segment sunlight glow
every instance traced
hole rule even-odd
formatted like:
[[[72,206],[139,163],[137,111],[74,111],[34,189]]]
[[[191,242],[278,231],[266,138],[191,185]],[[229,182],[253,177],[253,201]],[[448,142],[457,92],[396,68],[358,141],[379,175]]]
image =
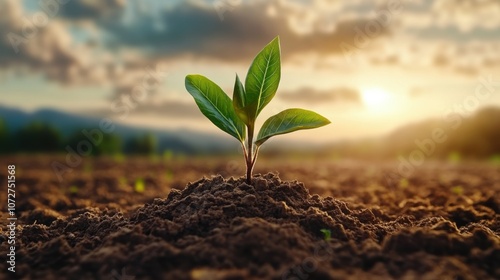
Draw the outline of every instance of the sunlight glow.
[[[362,91],[362,96],[363,102],[368,109],[373,110],[380,111],[389,109],[390,106],[393,100],[392,96],[386,91],[380,88],[367,88]]]

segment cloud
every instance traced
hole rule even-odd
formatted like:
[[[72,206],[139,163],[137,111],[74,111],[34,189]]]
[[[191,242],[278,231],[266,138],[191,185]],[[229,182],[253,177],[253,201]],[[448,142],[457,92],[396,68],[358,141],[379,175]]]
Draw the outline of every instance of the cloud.
[[[134,53],[125,49],[110,49],[97,42],[90,44],[88,40],[84,40],[75,34],[68,23],[42,7],[37,12],[29,14],[24,11],[20,1],[12,0],[8,0],[0,2],[0,71],[13,71],[24,74],[41,74],[50,81],[54,81],[66,85],[111,85],[120,87],[121,83],[129,81],[131,76],[139,76],[144,75],[144,67],[156,64],[141,54]],[[112,7],[119,6],[122,1],[117,0],[109,1],[87,1],[79,0],[59,5],[52,11],[61,11],[58,9],[77,9],[73,5],[106,6]],[[82,13],[87,10],[82,8],[81,16],[74,16],[81,20],[84,16],[99,16],[96,14]]]
[[[282,99],[287,101],[308,104],[333,103],[338,103],[340,102],[358,104],[362,104],[362,103],[359,91],[351,88],[340,87],[336,88],[327,90],[321,90],[310,88],[301,88],[291,91],[280,92],[278,96]]]
[[[390,54],[390,55],[373,57],[371,59],[371,63],[375,65],[398,65],[400,62],[400,58],[398,55],[394,54]]]
[[[140,114],[149,114],[157,116],[162,116],[176,118],[193,119],[204,118],[203,116],[194,102],[185,102],[181,101],[169,100],[169,101],[141,104],[137,109],[135,113]]]
[[[380,40],[380,44],[366,51],[374,54],[374,58],[369,61],[375,65],[394,65],[402,67],[428,69],[432,68],[456,73],[462,75],[475,75],[485,70],[485,66],[491,68],[496,66],[489,62],[498,60],[500,52],[492,52],[492,46],[500,42],[500,1],[492,0],[442,0],[428,1],[402,1],[403,6],[402,12],[395,17],[390,27],[391,35]],[[386,51],[396,48],[397,58]],[[481,64],[478,60],[485,62]]]
[[[451,62],[449,57],[441,53],[439,53],[435,55],[433,61],[434,65],[440,67],[448,66]]]
[[[409,94],[410,97],[415,98],[422,96],[426,94],[428,90],[422,87],[414,87],[410,89]]]
[[[442,26],[451,25],[455,26],[461,31],[466,32],[478,27],[488,29],[500,27],[500,19],[498,15],[500,12],[500,2],[496,0],[463,0],[459,1],[453,0],[436,0],[432,9],[435,19],[435,23]]]
[[[500,18],[497,16],[500,12],[500,2],[496,0],[427,0],[425,1],[413,1],[413,3],[406,2],[404,12],[400,17],[402,24],[412,32],[416,32],[421,38],[434,38],[439,39],[445,38],[458,41],[468,39],[498,37],[498,30],[500,27]]]
[[[166,117],[178,119],[203,119],[204,117],[194,102],[188,102],[180,100],[171,100],[151,101],[145,102],[141,102],[137,103],[137,107],[135,107],[129,111],[131,116],[143,116]],[[81,112],[87,115],[102,117],[108,116],[111,112],[108,108],[103,109]]]
[[[0,21],[0,70],[17,70],[32,73],[43,73],[48,79],[57,81],[64,84],[85,83],[89,81],[98,82],[108,81],[114,73],[113,63],[109,55],[96,53],[90,46],[76,43],[73,36],[68,30],[64,23],[49,17],[44,13],[38,13],[38,16],[25,14],[19,1],[8,0],[2,3],[1,9],[4,14]]]
[[[319,16],[315,13],[311,13],[312,7],[306,14],[302,14],[287,2],[275,0],[276,1],[265,1],[245,2],[231,11],[224,13],[224,21],[220,19],[214,6],[191,1],[185,1],[169,9],[164,10],[154,22],[148,17],[138,17],[131,23],[125,25],[117,21],[104,26],[114,37],[113,45],[124,45],[137,48],[143,48],[159,57],[177,57],[185,55],[231,61],[246,60],[253,57],[258,50],[275,36],[280,35],[283,45],[283,55],[293,55],[308,52],[318,53],[322,55],[339,54],[343,53],[342,42],[355,46],[354,41],[363,31],[368,23],[373,23],[374,17],[368,18],[353,18],[341,20],[334,20]],[[388,34],[388,28],[378,25],[374,38]],[[267,13],[272,8],[277,9],[278,13]]]
[[[498,69],[499,64],[495,63],[500,60],[499,46],[499,42],[483,42],[473,41],[460,44],[454,44],[450,42],[443,42],[434,46],[433,48],[428,47],[428,52],[427,56],[432,57],[432,65],[438,69],[453,71],[458,74],[469,76],[476,76],[481,73],[494,71]]]
[[[75,19],[97,19],[105,17],[109,17],[114,14],[122,12],[126,4],[126,0],[72,0],[61,6],[61,15],[68,18]]]
[[[73,0],[59,6],[59,16],[48,19],[48,24],[36,29],[36,33],[28,38],[22,33],[26,26],[26,19],[33,21],[34,14],[26,14],[22,8],[21,1],[7,0],[0,2],[0,69],[21,70],[30,73],[41,73],[50,80],[66,84],[118,83],[116,81],[128,81],[129,72],[141,72],[145,66],[168,60],[180,60],[186,57],[211,59],[237,63],[251,60],[257,51],[278,34],[281,38],[284,61],[294,63],[303,59],[310,64],[309,57],[316,57],[323,61],[333,61],[341,68],[358,67],[357,63],[347,64],[345,60],[339,58],[344,52],[342,42],[354,46],[369,25],[377,23],[377,13],[387,5],[386,1],[363,1],[341,2],[324,0],[312,1],[287,1],[279,0],[257,1],[242,1],[223,13],[223,21],[219,16],[221,12],[207,1],[181,1],[163,4],[158,1],[92,0]],[[446,17],[447,25],[441,26],[435,13],[452,14],[455,9],[446,1],[442,0],[438,6],[426,0],[424,4],[403,2],[403,13],[393,16],[391,23],[384,25],[379,23],[375,36],[369,36],[367,47],[356,48],[356,55],[373,66],[422,66],[455,70],[459,73],[474,73],[470,68],[494,68],[500,57],[497,44],[496,50],[487,52],[480,50],[469,41],[454,41],[449,38],[438,40],[431,32],[447,33],[446,28],[453,22],[450,28],[456,28],[459,17]],[[479,5],[468,8],[473,1],[459,1],[459,13],[486,13],[499,5],[497,1],[480,1]],[[499,42],[496,37],[492,39],[488,34],[500,33],[490,25],[476,24],[474,28],[490,28],[487,34],[473,29],[467,32],[476,34],[478,45],[483,46]],[[95,33],[94,44],[88,44],[88,35],[74,29],[73,20],[90,22]],[[426,25],[412,33],[405,33],[414,21],[420,21],[425,16]],[[425,52],[414,53],[409,49],[413,44]],[[409,24],[402,27],[398,24],[400,19]],[[475,59],[480,59],[484,64],[469,62]],[[464,50],[463,56],[459,51],[459,47]],[[124,86],[119,84],[115,92]],[[11,43],[16,37],[18,44]],[[407,16],[412,20],[404,21]],[[141,8],[144,4],[150,8]],[[127,53],[134,54],[128,58]]]

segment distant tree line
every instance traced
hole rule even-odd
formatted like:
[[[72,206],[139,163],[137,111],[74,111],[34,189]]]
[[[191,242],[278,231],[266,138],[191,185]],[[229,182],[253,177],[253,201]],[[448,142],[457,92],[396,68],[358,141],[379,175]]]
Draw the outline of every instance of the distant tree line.
[[[444,120],[432,120],[405,126],[384,137],[373,139],[336,143],[330,146],[322,147],[321,154],[341,158],[345,157],[372,158],[376,159],[387,158],[408,157],[415,153],[422,153],[425,157],[446,159],[455,158],[471,158],[482,159],[494,157],[500,159],[500,108],[491,107],[482,110],[471,116],[456,118],[451,122]],[[0,153],[41,153],[60,152],[65,153],[68,146],[75,150],[80,142],[88,140],[81,129],[75,130],[71,135],[65,136],[56,128],[48,124],[40,122],[32,122],[16,131],[10,131],[5,122],[0,118]],[[155,135],[146,133],[132,137],[124,138],[116,134],[103,134],[100,143],[92,147],[91,155],[98,155],[130,154],[145,155],[164,152],[160,150],[161,145]],[[170,145],[188,151],[192,149],[185,143],[178,140],[169,143]],[[442,141],[434,141],[433,134],[436,128],[440,129]],[[280,149],[276,148],[274,152],[279,153]],[[190,151],[194,154],[199,152],[195,150]],[[288,149],[283,152],[289,154]]]
[[[83,129],[77,130],[66,138],[62,133],[57,129],[49,124],[35,121],[23,127],[17,131],[9,131],[7,124],[0,118],[0,153],[4,154],[9,153],[49,153],[66,152],[66,147],[68,146],[74,149],[83,141],[87,140],[86,136],[82,133]],[[118,134],[104,134],[99,144],[92,147],[91,155],[97,156],[104,155],[115,155],[121,153],[143,155],[150,155],[158,152],[158,142],[156,138],[153,134],[147,133],[123,140]]]

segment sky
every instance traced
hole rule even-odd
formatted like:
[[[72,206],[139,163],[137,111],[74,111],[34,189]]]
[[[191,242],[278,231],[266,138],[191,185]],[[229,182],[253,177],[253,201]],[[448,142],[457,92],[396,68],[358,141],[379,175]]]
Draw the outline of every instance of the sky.
[[[217,0],[213,1],[57,0],[33,1],[0,0],[0,105],[31,111],[46,108],[96,117],[109,117],[120,123],[156,128],[184,128],[217,133],[217,129],[201,114],[183,85],[186,74],[202,74],[217,83],[231,96],[236,72],[243,80],[255,55],[276,36],[280,36],[282,69],[281,82],[275,98],[262,112],[259,123],[285,109],[298,107],[313,110],[330,119],[333,124],[316,130],[299,132],[291,138],[315,141],[326,141],[381,136],[401,126],[454,112],[467,116],[485,106],[500,106],[500,0],[442,0],[428,1],[406,0],[373,1],[295,0]]]

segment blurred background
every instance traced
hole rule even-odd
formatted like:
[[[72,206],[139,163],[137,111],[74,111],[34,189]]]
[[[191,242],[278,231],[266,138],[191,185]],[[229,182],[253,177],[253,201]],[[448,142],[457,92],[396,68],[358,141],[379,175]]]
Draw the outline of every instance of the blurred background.
[[[95,156],[104,155],[118,157],[128,154],[166,155],[238,154],[239,145],[231,137],[221,132],[202,115],[183,86],[186,74],[199,73],[215,81],[231,96],[235,73],[244,78],[253,58],[264,45],[279,34],[282,48],[282,79],[277,95],[260,116],[260,123],[270,116],[290,107],[299,107],[314,110],[330,119],[332,124],[320,129],[304,131],[271,139],[261,153],[271,155],[297,153],[319,155],[332,159],[354,158],[395,159],[419,162],[423,157],[456,161],[477,159],[500,163],[500,5],[496,0],[379,1],[283,0],[252,1],[248,0],[183,1],[136,0],[0,0],[0,153],[55,153],[64,155],[73,151]]]

